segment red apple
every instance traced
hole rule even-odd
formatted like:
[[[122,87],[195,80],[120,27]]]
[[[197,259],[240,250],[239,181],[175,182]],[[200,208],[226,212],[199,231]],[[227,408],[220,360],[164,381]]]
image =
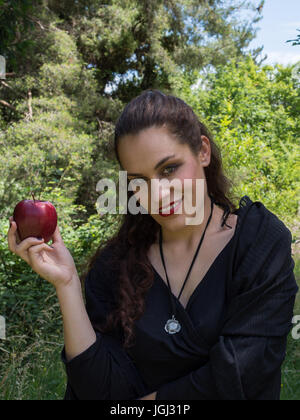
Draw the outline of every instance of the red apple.
[[[24,200],[18,203],[14,209],[13,218],[17,225],[17,231],[21,240],[21,241],[29,237],[37,237],[44,238],[45,243],[49,242],[52,237],[57,225],[57,215],[56,210],[52,203],[48,201],[35,200],[33,193],[33,200]]]

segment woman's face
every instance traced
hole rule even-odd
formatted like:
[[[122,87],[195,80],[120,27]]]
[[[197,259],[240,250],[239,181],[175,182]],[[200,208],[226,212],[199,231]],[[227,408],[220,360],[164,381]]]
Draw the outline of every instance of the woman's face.
[[[202,147],[197,157],[194,155],[187,144],[180,144],[164,125],[163,127],[153,127],[146,129],[135,135],[129,135],[121,138],[118,147],[119,156],[122,168],[126,171],[128,179],[131,183],[137,199],[146,210],[159,224],[170,230],[176,230],[182,228],[186,223],[186,219],[196,215],[190,211],[185,212],[187,196],[192,206],[203,207],[207,191],[204,167],[210,164],[210,142],[206,136],[202,136]],[[199,185],[196,192],[196,179],[201,180],[203,187],[199,194]],[[175,201],[174,209],[170,209],[170,204]],[[192,180],[185,184],[183,180]],[[158,184],[162,179],[165,184]],[[157,180],[155,184],[150,180]],[[166,181],[173,182],[173,186]],[[141,188],[136,188],[137,184]]]

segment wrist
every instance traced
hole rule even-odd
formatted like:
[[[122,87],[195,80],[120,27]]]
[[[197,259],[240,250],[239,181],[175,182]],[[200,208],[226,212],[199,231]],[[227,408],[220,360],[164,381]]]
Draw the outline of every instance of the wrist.
[[[57,285],[56,288],[56,292],[57,294],[61,294],[68,293],[68,291],[72,290],[76,290],[81,292],[82,290],[81,286],[81,282],[77,272],[75,273],[74,273],[70,280],[66,283]]]

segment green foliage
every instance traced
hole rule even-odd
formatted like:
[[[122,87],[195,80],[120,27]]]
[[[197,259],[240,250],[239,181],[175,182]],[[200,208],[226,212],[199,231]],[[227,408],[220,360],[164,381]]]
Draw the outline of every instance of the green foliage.
[[[14,68],[17,66],[17,60],[19,56],[25,53],[32,41],[29,40],[23,35],[33,27],[33,23],[29,18],[30,13],[32,12],[33,4],[33,0],[19,0],[9,1],[0,0],[0,54],[3,55],[9,59],[11,67]]]
[[[200,119],[204,121],[215,135],[215,139],[221,150],[225,169],[235,184],[235,191],[239,197],[247,193],[253,200],[262,201],[268,209],[274,212],[286,222],[290,224],[297,215],[299,196],[299,139],[300,127],[299,123],[300,93],[292,76],[292,66],[286,67],[278,65],[274,68],[270,66],[257,66],[250,56],[245,60],[233,60],[225,66],[217,67],[216,72],[210,73],[206,77],[198,73],[194,75],[194,82],[198,82],[198,87],[190,88],[190,80],[178,84],[177,93],[189,103],[197,113]]]
[[[261,19],[257,14],[254,5],[249,2],[237,1],[236,4],[215,0],[204,2],[185,0],[176,1],[162,0],[116,0],[104,3],[98,0],[78,1],[75,7],[70,7],[70,0],[50,1],[48,6],[55,16],[60,16],[59,27],[67,30],[73,36],[85,62],[94,68],[100,92],[103,94],[107,88],[112,88],[114,92],[113,98],[120,98],[125,102],[142,90],[148,87],[171,89],[171,77],[179,73],[183,68],[187,71],[210,64],[226,63],[228,55],[232,57],[242,54],[255,35],[254,24]],[[245,21],[241,16],[241,12],[247,10],[249,19]]]

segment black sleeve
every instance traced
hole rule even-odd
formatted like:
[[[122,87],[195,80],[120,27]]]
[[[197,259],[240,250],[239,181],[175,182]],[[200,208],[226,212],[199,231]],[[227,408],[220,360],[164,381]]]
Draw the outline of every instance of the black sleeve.
[[[281,365],[285,357],[286,337],[237,337],[221,336],[218,343],[212,348],[210,355],[210,361],[204,366],[185,376],[160,387],[156,396],[156,400],[279,400],[281,385]]]
[[[291,234],[283,234],[281,244],[273,251],[271,261],[249,286],[233,299],[229,312],[218,341],[211,349],[209,355],[209,362],[204,366],[176,380],[161,386],[157,391],[156,400],[187,400],[191,399],[204,400],[280,400],[281,378],[281,366],[286,354],[287,335],[292,327],[292,321],[295,296],[298,290],[293,271],[294,265],[290,250]],[[247,274],[245,270],[241,279],[242,284],[247,284]]]
[[[120,340],[117,335],[102,334],[96,330],[96,342],[85,351],[69,361],[66,360],[64,347],[62,351],[61,358],[65,366],[68,380],[66,392],[65,396],[65,400],[113,400],[115,399],[126,400],[136,399],[147,394],[147,391],[132,360],[123,348]],[[107,258],[107,253],[104,254],[90,271],[85,280],[85,287],[86,309],[93,326],[103,320],[110,309],[113,299],[112,284],[114,280],[101,262],[103,262],[103,258]]]

